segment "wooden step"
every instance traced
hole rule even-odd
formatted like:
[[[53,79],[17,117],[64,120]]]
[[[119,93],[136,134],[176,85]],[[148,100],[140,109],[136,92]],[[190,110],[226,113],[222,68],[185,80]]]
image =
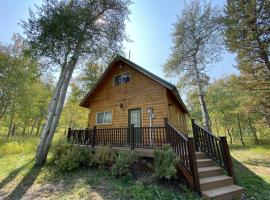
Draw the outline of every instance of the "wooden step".
[[[206,154],[202,152],[196,152],[196,158],[199,159],[204,159],[208,158]]]
[[[210,200],[210,199],[221,200],[232,200],[232,199],[241,197],[241,196],[243,192],[243,188],[239,186],[235,185],[230,185],[223,187],[219,187],[215,189],[208,190],[202,191],[202,195],[205,199]]]
[[[205,190],[215,189],[215,188],[219,187],[223,187],[228,185],[232,185],[233,183],[233,178],[225,175],[221,175],[219,176],[215,176],[203,178],[200,179],[200,186],[202,191]]]
[[[210,167],[204,167],[198,168],[199,177],[201,178],[210,177],[214,176],[223,175],[223,172],[221,168],[216,166],[212,166]]]
[[[198,168],[204,167],[215,166],[214,162],[210,159],[197,159],[197,164]]]

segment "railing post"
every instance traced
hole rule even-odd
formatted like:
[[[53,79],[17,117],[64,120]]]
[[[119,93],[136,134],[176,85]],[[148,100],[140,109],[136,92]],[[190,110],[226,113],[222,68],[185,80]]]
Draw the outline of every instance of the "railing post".
[[[198,171],[197,163],[196,158],[195,150],[194,141],[192,137],[189,137],[188,140],[188,151],[189,161],[190,169],[192,173],[193,179],[193,184],[194,190],[200,194],[201,194],[199,178]]]
[[[95,147],[96,133],[96,126],[93,127],[92,141],[92,147]]]
[[[229,149],[228,144],[226,138],[227,137],[222,136],[224,137],[220,137],[221,141],[221,142],[223,153],[225,168],[227,169],[228,175],[232,177],[235,183],[235,179],[234,175],[232,162]]]
[[[135,137],[134,124],[132,124],[130,125],[130,129],[131,143],[131,149],[134,150],[135,148]]]
[[[164,118],[165,130],[166,143],[169,144],[170,143],[169,134],[168,120],[168,118]]]
[[[198,151],[199,151],[199,140],[197,130],[195,126],[195,119],[191,119],[192,128],[194,140],[195,142],[195,150]]]
[[[71,128],[68,128],[67,137],[67,141],[70,142],[71,132]]]

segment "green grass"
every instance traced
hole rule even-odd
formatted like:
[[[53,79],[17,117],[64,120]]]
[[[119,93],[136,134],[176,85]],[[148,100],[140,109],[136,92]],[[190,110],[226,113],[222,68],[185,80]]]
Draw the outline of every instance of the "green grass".
[[[23,197],[26,199],[36,198],[55,199],[200,199],[187,187],[179,182],[179,186],[173,188],[168,186],[157,183],[153,178],[147,176],[142,178],[137,179],[130,177],[126,177],[118,179],[112,177],[108,171],[95,169],[80,170],[66,174],[61,173],[57,170],[56,166],[49,161],[43,168],[34,168],[34,157],[39,138],[25,138],[7,139],[4,137],[0,139],[0,197],[5,197],[8,199],[19,199]],[[234,159],[233,161],[237,184],[244,187],[247,199],[269,199],[270,195],[270,145],[256,146],[248,145],[244,147],[240,145],[230,145],[231,154]]]
[[[5,139],[0,140],[0,156],[0,164],[1,168],[0,173],[0,196],[9,199],[19,199],[23,197],[26,199],[36,198],[57,199],[141,199],[151,200],[154,199],[184,199],[201,199],[182,183],[180,183],[175,187],[171,187],[157,183],[154,179],[149,176],[147,176],[137,179],[130,177],[124,177],[119,179],[113,178],[108,170],[97,169],[79,170],[69,173],[64,174],[59,172],[55,165],[48,160],[48,162],[42,169],[34,167],[34,157],[38,139],[22,140],[19,142],[15,139],[5,141]]]
[[[231,154],[233,158],[234,169],[237,183],[238,184],[244,187],[247,199],[265,199],[265,200],[270,198],[270,145],[255,146],[253,145],[242,146],[238,145],[231,145],[230,148]]]

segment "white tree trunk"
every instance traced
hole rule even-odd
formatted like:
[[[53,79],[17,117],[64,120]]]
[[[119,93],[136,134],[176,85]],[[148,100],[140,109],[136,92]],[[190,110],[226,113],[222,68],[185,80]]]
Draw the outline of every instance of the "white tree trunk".
[[[46,142],[47,137],[49,133],[51,125],[55,112],[57,104],[59,100],[61,89],[63,85],[66,78],[67,74],[69,70],[69,66],[66,66],[66,67],[61,73],[52,98],[49,107],[49,112],[48,112],[45,125],[44,125],[40,140],[40,142],[37,149],[36,158],[36,164],[38,165],[42,165],[42,157],[44,146]]]
[[[70,70],[64,83],[62,88],[61,93],[57,106],[54,118],[53,119],[50,129],[50,131],[46,140],[42,156],[42,164],[46,162],[48,152],[56,129],[58,124],[63,107],[67,91],[72,75],[76,64],[74,62],[74,65],[72,69]]]
[[[206,129],[211,132],[211,128],[210,119],[208,111],[204,98],[204,93],[202,88],[201,79],[200,81],[200,76],[197,66],[195,66],[196,79],[198,90],[198,94],[201,110],[202,111],[203,123]]]

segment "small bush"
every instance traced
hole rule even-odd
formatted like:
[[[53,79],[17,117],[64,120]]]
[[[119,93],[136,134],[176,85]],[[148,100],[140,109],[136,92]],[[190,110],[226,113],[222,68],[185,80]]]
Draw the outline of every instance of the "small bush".
[[[169,180],[176,177],[177,170],[176,169],[176,165],[178,160],[176,155],[170,147],[171,146],[166,146],[165,149],[161,150],[159,149],[154,151],[155,165],[155,176],[160,179],[167,179]]]
[[[89,165],[91,166],[98,167],[96,166],[103,167],[107,167],[111,166],[115,159],[116,155],[114,151],[109,147],[101,147],[103,148],[98,148],[93,155],[92,159],[90,161]]]
[[[119,152],[119,153],[115,160],[115,164],[113,166],[111,170],[113,176],[117,177],[121,176],[126,175],[129,173],[129,167],[137,160],[137,156],[134,152],[130,152],[122,151],[124,152]]]
[[[55,156],[55,162],[58,166],[61,171],[65,172],[74,170],[80,168],[84,168],[88,166],[89,162],[92,158],[92,152],[88,149],[84,147],[80,147],[68,145],[64,145],[64,146],[56,148],[54,154],[55,152],[54,158]]]

